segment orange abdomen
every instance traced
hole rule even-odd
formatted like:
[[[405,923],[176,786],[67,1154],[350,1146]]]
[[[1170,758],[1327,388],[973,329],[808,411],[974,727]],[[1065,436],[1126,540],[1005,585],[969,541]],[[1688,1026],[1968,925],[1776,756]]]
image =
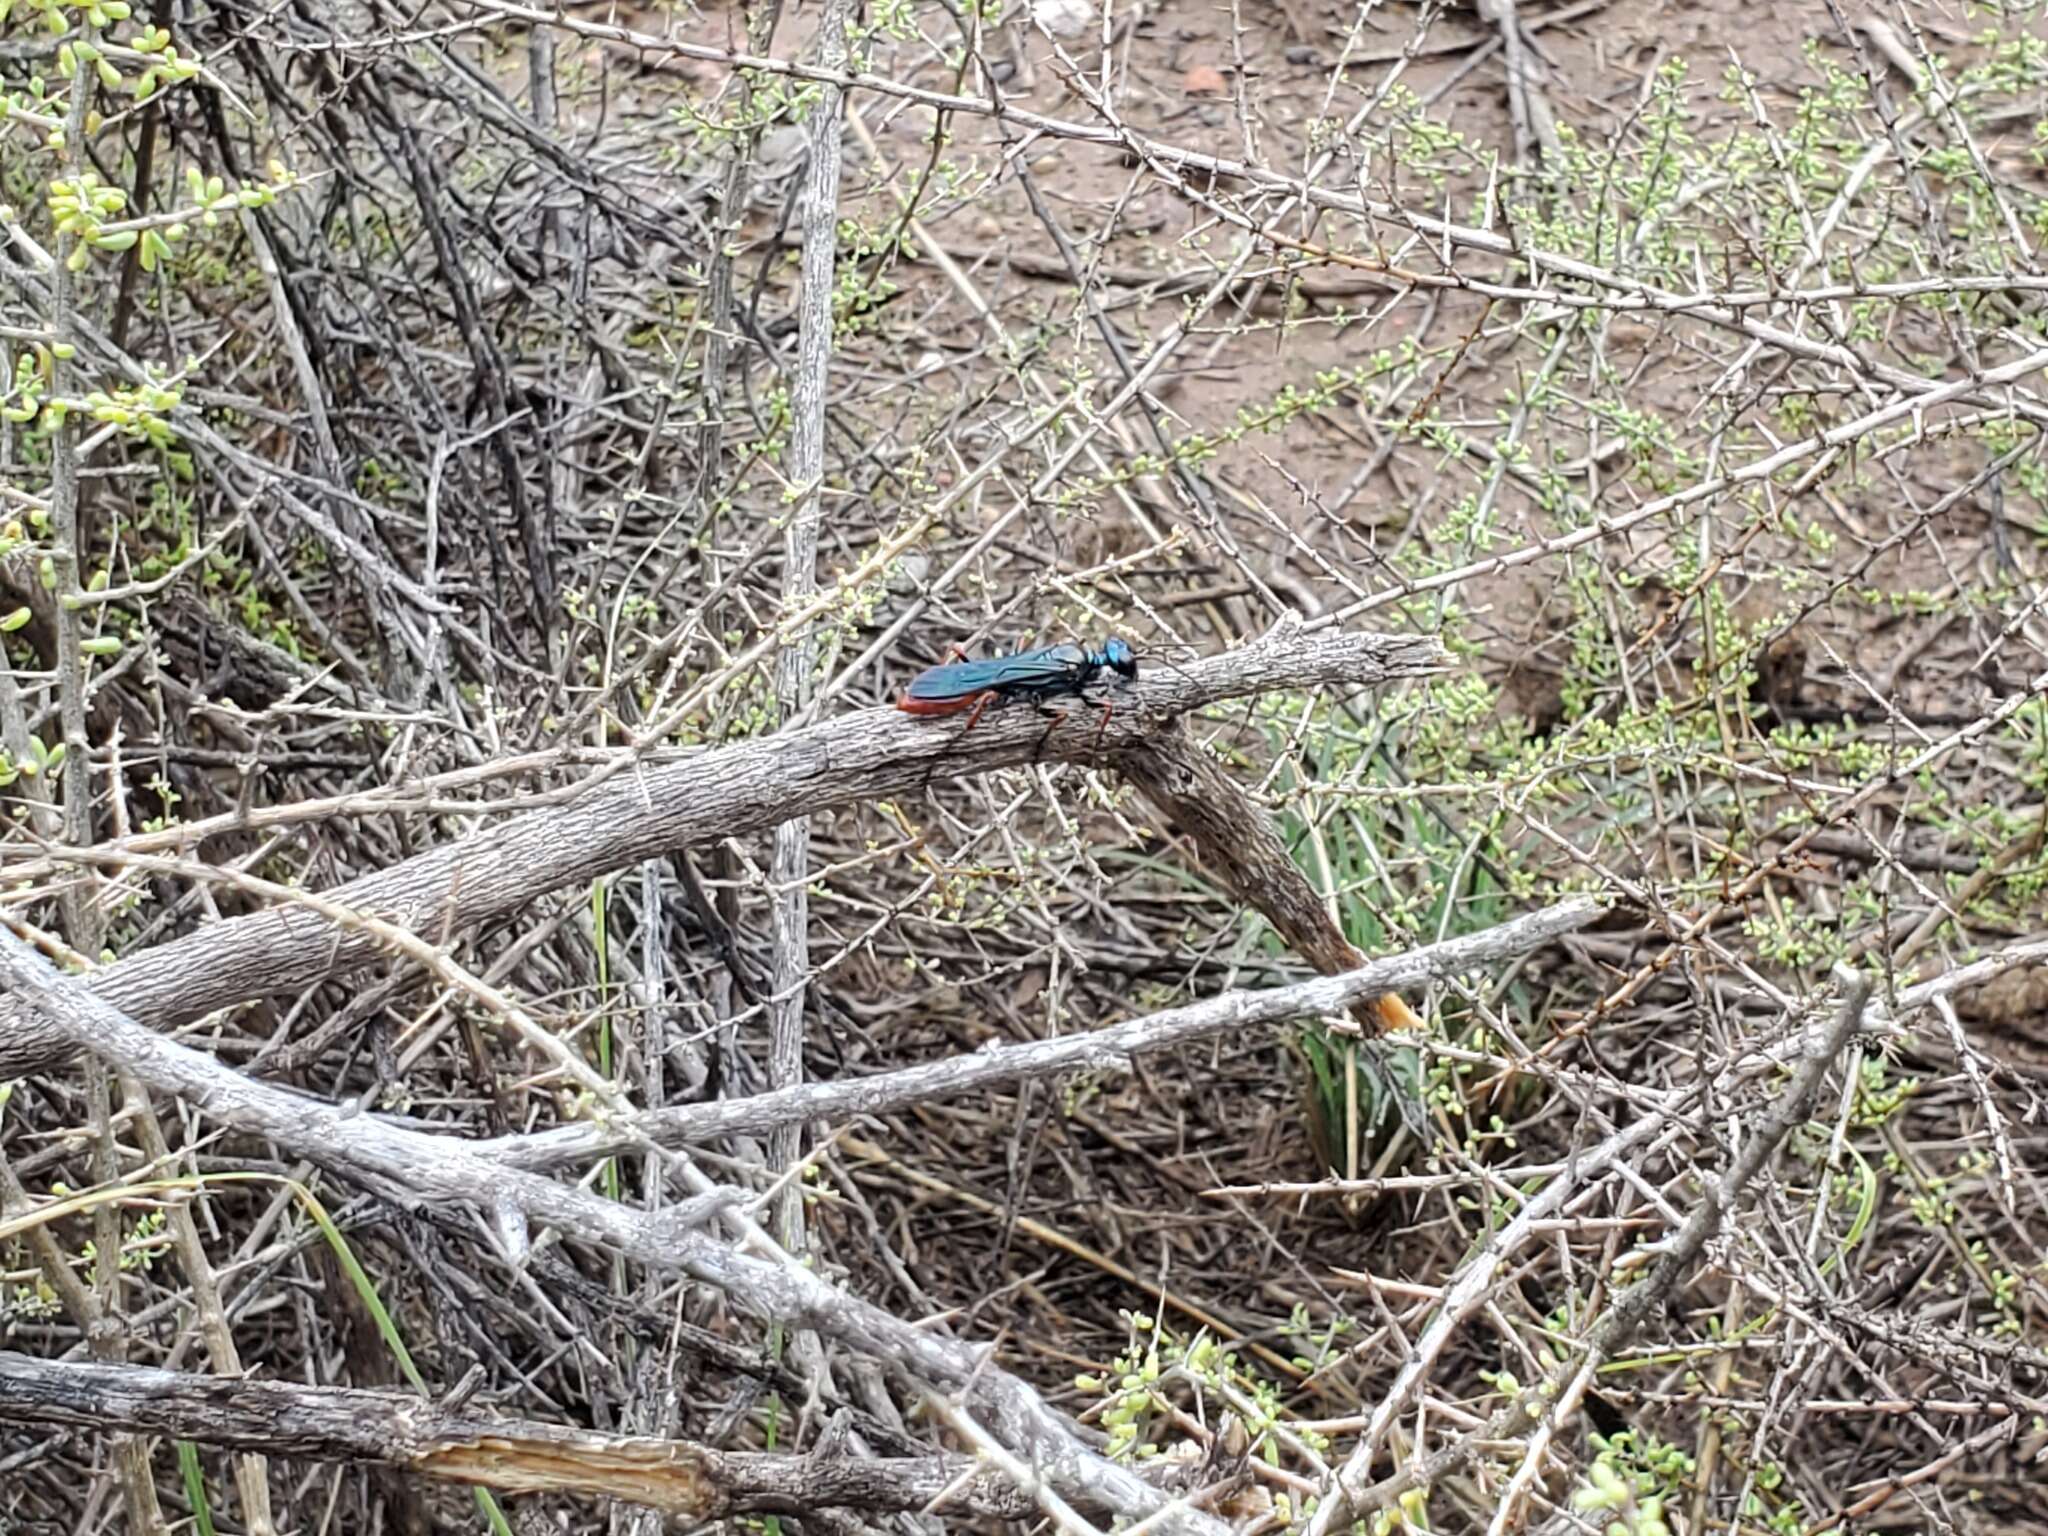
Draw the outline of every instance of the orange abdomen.
[[[991,690],[978,693],[972,693],[949,698],[915,698],[906,694],[897,701],[897,708],[903,712],[924,716],[941,716],[955,714],[974,708],[995,697],[995,692]]]

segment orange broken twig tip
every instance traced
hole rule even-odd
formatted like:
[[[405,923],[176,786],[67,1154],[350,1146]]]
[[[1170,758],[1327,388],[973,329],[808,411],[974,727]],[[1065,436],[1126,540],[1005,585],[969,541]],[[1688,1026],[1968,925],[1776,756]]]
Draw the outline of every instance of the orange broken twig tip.
[[[1384,1029],[1389,1031],[1418,1030],[1423,1026],[1423,1019],[1398,995],[1389,993],[1382,996],[1376,1001]]]

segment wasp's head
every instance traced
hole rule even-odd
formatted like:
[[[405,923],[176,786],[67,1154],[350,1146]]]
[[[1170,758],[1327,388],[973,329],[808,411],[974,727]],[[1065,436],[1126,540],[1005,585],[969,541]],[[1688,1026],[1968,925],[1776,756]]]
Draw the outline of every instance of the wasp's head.
[[[1111,637],[1102,646],[1098,659],[1100,665],[1117,673],[1125,679],[1134,679],[1137,675],[1137,656],[1128,643],[1119,637]]]

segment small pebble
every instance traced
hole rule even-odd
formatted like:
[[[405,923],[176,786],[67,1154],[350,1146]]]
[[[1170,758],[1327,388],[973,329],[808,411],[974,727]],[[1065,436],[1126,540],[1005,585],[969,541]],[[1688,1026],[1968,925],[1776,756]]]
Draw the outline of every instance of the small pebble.
[[[1219,70],[1210,65],[1197,65],[1186,72],[1183,79],[1184,92],[1190,96],[1221,96],[1228,93],[1228,82]]]

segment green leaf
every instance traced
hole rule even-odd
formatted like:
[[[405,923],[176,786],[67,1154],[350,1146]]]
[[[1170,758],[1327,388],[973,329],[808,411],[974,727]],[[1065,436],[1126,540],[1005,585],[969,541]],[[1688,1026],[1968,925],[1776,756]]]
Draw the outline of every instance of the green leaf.
[[[350,1245],[318,1198],[303,1185],[294,1185],[295,1191],[308,1214],[318,1227],[364,1307],[370,1314],[380,1335],[405,1379],[423,1396],[432,1396],[374,1282],[362,1266]]]
[[[177,1441],[178,1459],[189,1505],[193,1513],[194,1527],[200,1536],[216,1536],[216,1529],[212,1520],[197,1446],[190,1441]]]

